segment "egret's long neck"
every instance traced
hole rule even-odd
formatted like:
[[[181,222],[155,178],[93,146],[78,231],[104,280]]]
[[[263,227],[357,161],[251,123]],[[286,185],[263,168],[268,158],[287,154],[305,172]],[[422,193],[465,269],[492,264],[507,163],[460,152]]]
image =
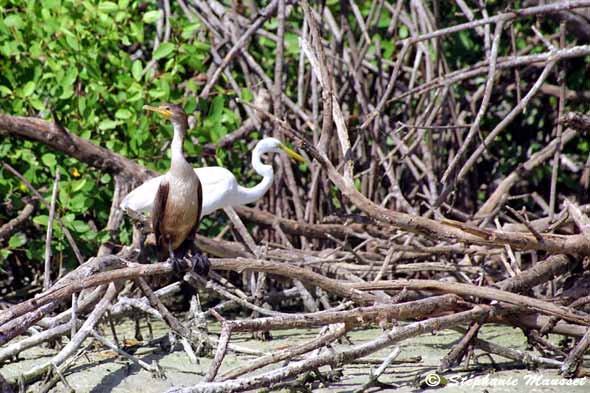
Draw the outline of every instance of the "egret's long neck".
[[[188,164],[185,158],[183,151],[183,146],[184,138],[186,131],[186,127],[182,124],[177,122],[173,122],[174,130],[174,134],[173,139],[171,145],[171,166],[172,168]]]
[[[274,173],[272,166],[264,164],[261,160],[261,155],[265,152],[257,147],[253,150],[252,161],[252,165],[256,173],[263,177],[262,181],[255,186],[250,188],[246,188],[238,185],[238,190],[240,197],[240,204],[247,204],[256,201],[265,194],[272,185]]]

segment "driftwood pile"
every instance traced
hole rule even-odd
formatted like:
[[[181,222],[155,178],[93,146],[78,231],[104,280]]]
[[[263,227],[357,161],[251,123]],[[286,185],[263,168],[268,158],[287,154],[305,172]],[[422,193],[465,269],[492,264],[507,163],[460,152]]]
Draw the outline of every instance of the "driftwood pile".
[[[587,273],[590,253],[590,224],[587,201],[590,166],[581,168],[580,196],[560,194],[556,177],[567,160],[563,148],[590,127],[587,116],[565,110],[568,101],[589,99],[573,91],[547,81],[570,60],[590,55],[589,45],[566,45],[565,28],[585,30],[579,26],[562,23],[559,35],[546,37],[538,28],[528,42],[546,44],[546,52],[531,54],[526,49],[503,57],[499,52],[501,40],[514,39],[513,21],[549,15],[582,24],[571,16],[577,8],[590,7],[590,1],[558,2],[493,15],[473,11],[462,1],[457,1],[469,22],[439,29],[435,13],[422,1],[392,3],[375,0],[370,16],[364,19],[353,1],[348,4],[360,27],[352,30],[346,18],[335,18],[327,8],[311,9],[305,0],[298,6],[275,0],[250,20],[216,2],[180,2],[187,18],[202,21],[211,40],[211,71],[200,95],[205,98],[223,73],[230,88],[239,89],[233,71],[244,72],[246,84],[261,80],[273,103],[260,99],[255,106],[238,100],[231,104],[246,117],[243,127],[208,149],[227,147],[257,127],[294,142],[310,160],[309,171],[303,172],[284,159],[278,160],[275,186],[257,208],[243,207],[226,209],[236,241],[197,236],[197,245],[211,257],[211,275],[205,279],[188,270],[181,280],[222,300],[217,306],[193,312],[198,324],[177,319],[160,300],[180,292],[178,281],[158,289],[152,277],[174,275],[170,263],[138,264],[143,235],[137,230],[134,244],[120,248],[109,242],[76,269],[34,297],[0,311],[0,362],[5,362],[27,349],[69,334],[70,338],[51,361],[23,373],[19,383],[29,384],[51,373],[44,390],[61,381],[87,338],[96,340],[158,376],[166,371],[135,358],[99,333],[100,322],[116,320],[135,308],[166,323],[182,342],[188,356],[214,356],[203,384],[170,392],[239,391],[270,386],[323,366],[340,366],[417,335],[449,328],[461,329],[463,337],[440,362],[439,373],[457,366],[471,347],[510,359],[526,367],[559,368],[565,378],[589,375],[582,358],[590,343],[590,317]],[[36,118],[0,115],[0,133],[34,140],[115,175],[114,194],[108,227],[114,238],[124,217],[117,204],[132,186],[155,174],[134,162],[76,136],[59,125]],[[518,164],[509,175],[493,180],[489,172],[480,180],[471,174],[486,172],[477,166],[492,160],[487,151],[525,109],[550,94],[559,98],[559,109],[540,149]],[[226,352],[245,350],[231,343],[233,333],[323,326],[322,334],[314,340],[264,356],[246,366],[218,376]],[[435,61],[431,55],[447,37],[470,29],[485,42],[486,57],[467,68],[453,71],[441,49]],[[384,11],[395,15],[388,29],[393,40],[401,25],[408,29],[409,37],[398,41],[393,62],[367,50],[372,39],[369,33]],[[519,351],[477,338],[479,329],[489,323],[519,327],[532,345],[531,351]],[[296,97],[286,95],[283,46],[285,31],[299,34],[301,51]],[[320,351],[316,357],[301,356],[333,343],[351,330],[381,325],[383,333],[371,341],[339,351]],[[248,49],[260,37],[278,42],[275,77],[267,76]],[[530,186],[529,176],[542,165],[550,165],[552,173],[545,199]],[[286,313],[269,307],[269,297],[298,298],[304,313]],[[285,17],[295,7],[306,16],[302,31],[285,24]],[[0,230],[9,232],[26,222],[32,212],[24,211]],[[574,338],[559,348],[545,337],[550,333]],[[221,322],[220,336],[206,333],[207,319]],[[507,90],[518,97],[511,107],[497,104]],[[509,207],[515,197],[537,207],[528,210]],[[481,123],[488,114],[503,117],[488,130]],[[278,15],[277,32],[265,31],[264,21]],[[251,319],[234,319],[236,308],[255,313]],[[376,373],[376,378],[400,352],[394,349]],[[257,369],[288,360],[288,364],[260,374]],[[245,286],[227,272],[248,273]],[[256,223],[256,230],[250,234],[243,222]],[[457,98],[456,86],[462,86],[467,97]]]

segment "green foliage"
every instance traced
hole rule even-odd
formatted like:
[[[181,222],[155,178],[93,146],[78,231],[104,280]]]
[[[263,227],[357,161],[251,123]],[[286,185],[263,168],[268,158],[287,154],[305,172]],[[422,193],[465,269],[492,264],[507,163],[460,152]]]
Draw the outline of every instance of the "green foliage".
[[[163,149],[172,134],[172,127],[157,117],[143,113],[143,105],[167,101],[181,104],[197,118],[195,129],[189,131],[189,138],[200,143],[185,143],[188,157],[200,156],[202,144],[216,142],[241,125],[241,114],[230,108],[230,99],[238,95],[245,101],[254,100],[238,67],[229,69],[241,90],[224,91],[223,75],[207,101],[198,100],[200,76],[207,72],[212,60],[206,30],[198,20],[188,21],[176,2],[172,2],[171,39],[154,48],[157,26],[163,15],[153,0],[84,1],[74,0],[0,0],[0,112],[51,119],[53,113],[66,128],[80,136],[161,172],[169,167],[169,152]],[[44,145],[16,138],[2,138],[0,142],[0,158],[14,167],[49,201],[55,170],[62,171],[57,213],[87,256],[94,254],[98,246],[108,235],[104,230],[112,198],[113,178],[70,157],[47,149]],[[489,183],[508,174],[533,151],[537,151],[545,145],[554,126],[558,102],[554,97],[540,96],[487,149],[486,153],[499,158],[480,171]],[[377,70],[397,60],[401,41],[414,33],[400,20],[393,34],[388,31],[393,16],[389,7],[382,7],[377,23],[372,23],[368,32],[373,42],[365,49],[369,56],[379,52],[379,62],[372,56],[365,57]],[[455,70],[474,65],[486,57],[483,36],[471,28],[437,40],[446,60],[436,68]],[[48,223],[47,209],[40,206],[30,226],[12,237],[0,252],[0,261],[20,253],[39,263],[43,258],[44,236]],[[284,90],[292,99],[297,93],[297,78],[300,53],[298,32],[304,27],[301,7],[295,6],[289,12],[285,34]],[[32,196],[31,191],[9,172],[0,169],[0,195],[4,196],[4,208],[0,209],[0,223],[14,217],[24,205],[23,198]],[[507,88],[512,79],[512,69],[502,72],[495,89],[507,89],[505,95],[494,93],[480,131],[483,137],[505,116],[506,101],[511,106],[516,102],[515,91]],[[245,186],[256,182],[248,165],[246,144],[236,142],[232,149],[220,149],[209,163],[226,166],[243,175]],[[268,75],[273,75],[277,46],[275,40],[261,34],[249,41],[249,53]],[[450,86],[449,95],[461,105],[478,107],[478,101],[466,103],[486,81],[486,75]],[[567,87],[574,90],[590,90],[590,79],[586,77],[590,59],[574,59],[566,77]],[[360,29],[348,3],[335,0],[328,0],[324,5],[350,26],[342,30],[356,34]],[[513,21],[516,50],[522,50],[531,44],[533,18]],[[387,106],[389,118],[401,120],[413,115],[418,101],[422,99],[418,95]],[[437,19],[437,29],[466,22],[457,4],[446,2]],[[331,48],[327,53],[336,67],[345,67],[337,59],[348,38],[335,45],[328,25],[324,23],[322,33]],[[66,264],[72,264],[73,256],[60,227],[54,223],[54,248],[63,254]],[[325,198],[330,208],[344,209],[338,190],[330,189]],[[499,56],[513,55],[507,25],[500,43]],[[565,147],[585,156],[590,152],[589,142],[582,139]],[[540,29],[549,36],[557,31],[557,22],[550,17],[540,21]],[[540,185],[548,178],[548,166],[536,170],[530,181]],[[356,2],[365,19],[376,9],[373,2]],[[361,111],[355,98],[344,97],[347,109],[355,116]],[[487,2],[486,8],[490,16],[505,9],[503,2]],[[203,224],[208,231],[217,232],[219,223],[209,217]],[[263,25],[273,34],[279,24],[274,16]],[[129,243],[129,225],[119,233],[119,243]],[[525,72],[537,72],[531,67],[523,68],[523,92],[531,79]],[[425,82],[426,69],[418,69],[414,86]],[[560,176],[560,184],[575,187],[572,177]],[[539,42],[529,53],[543,52],[547,49]],[[389,149],[396,146],[390,136],[384,141]],[[476,199],[485,200],[487,190],[478,192]],[[300,174],[309,171],[305,164],[300,164]],[[406,84],[405,70],[397,82]],[[430,52],[432,59],[440,57],[438,53]],[[353,120],[349,131],[356,132]],[[557,84],[553,75],[548,81]]]
[[[106,1],[44,0],[20,1],[0,0],[0,111],[8,114],[39,117],[51,120],[53,111],[62,124],[72,132],[97,144],[113,150],[158,171],[166,169],[169,163],[166,155],[162,157],[162,147],[171,134],[169,126],[162,127],[162,119],[144,114],[141,106],[162,101],[177,102],[196,110],[196,100],[192,97],[186,102],[180,83],[205,71],[204,60],[208,55],[209,45],[194,39],[201,26],[182,18],[173,18],[171,39],[154,50],[155,24],[162,15],[153,2],[146,3],[132,0]],[[93,255],[106,234],[100,231],[106,224],[111,203],[113,184],[112,177],[65,155],[51,151],[43,145],[15,138],[3,138],[0,142],[0,158],[14,167],[49,201],[55,170],[61,171],[57,213],[73,235],[85,256]],[[26,228],[31,236],[21,233],[13,236],[0,256],[0,262],[26,243],[27,257],[42,262],[48,211],[41,206],[33,220],[35,227]],[[204,119],[206,123],[216,125],[210,134],[203,133],[198,137],[204,142],[218,139],[239,125],[240,117],[225,107],[228,102],[223,95],[217,95]],[[0,170],[0,193],[9,209],[0,209],[0,222],[13,218],[24,205],[22,198],[33,194],[8,171]],[[59,226],[54,225],[54,248],[63,252],[66,264],[73,265],[74,257]],[[187,86],[193,94],[197,89],[194,83]],[[149,62],[157,61],[157,73]],[[128,232],[121,237],[129,239]]]

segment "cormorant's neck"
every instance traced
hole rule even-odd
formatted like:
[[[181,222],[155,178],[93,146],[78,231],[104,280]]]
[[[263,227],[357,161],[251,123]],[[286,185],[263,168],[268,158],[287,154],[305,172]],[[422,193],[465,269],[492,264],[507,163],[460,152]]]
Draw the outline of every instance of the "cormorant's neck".
[[[176,163],[186,162],[183,151],[183,144],[187,126],[177,122],[173,122],[174,130],[174,134],[173,139],[171,145],[171,154],[172,166]]]

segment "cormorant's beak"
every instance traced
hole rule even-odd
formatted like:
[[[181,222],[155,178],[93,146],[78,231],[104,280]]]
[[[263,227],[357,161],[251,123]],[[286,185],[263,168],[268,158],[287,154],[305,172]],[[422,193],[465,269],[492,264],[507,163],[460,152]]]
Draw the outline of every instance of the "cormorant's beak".
[[[165,117],[167,119],[171,117],[172,113],[170,110],[165,109],[161,107],[154,107],[149,105],[145,105],[144,104],[143,109],[146,110],[158,113]]]
[[[288,156],[296,160],[301,162],[305,162],[305,159],[300,155],[294,151],[283,144],[281,143],[279,146],[279,148],[283,150]]]

